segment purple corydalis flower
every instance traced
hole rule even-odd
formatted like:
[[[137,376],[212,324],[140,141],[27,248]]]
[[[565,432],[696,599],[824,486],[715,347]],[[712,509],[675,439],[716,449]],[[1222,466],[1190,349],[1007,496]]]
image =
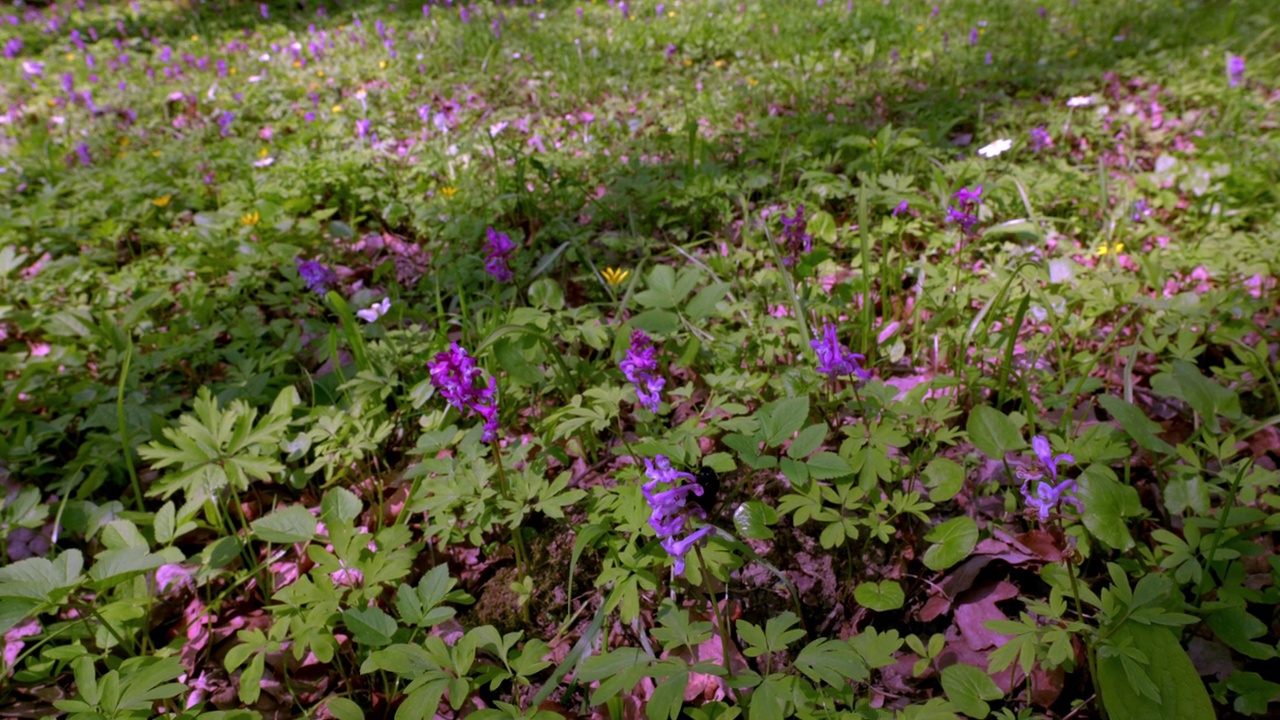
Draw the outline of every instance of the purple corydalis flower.
[[[220,129],[221,135],[223,137],[228,137],[230,134],[230,127],[236,115],[230,111],[222,111],[218,116],[216,121]]]
[[[16,58],[21,52],[23,45],[22,39],[14,37],[10,39],[5,46],[4,53],[3,53],[6,58]]]
[[[296,267],[299,274],[305,282],[309,290],[322,294],[328,292],[330,285],[335,284],[338,279],[335,273],[324,265],[316,261],[295,258]]]
[[[947,208],[947,221],[958,224],[964,234],[969,234],[978,222],[976,212],[981,203],[982,186],[980,185],[973,189],[963,188],[953,195],[953,200],[957,203]]]
[[[969,36],[969,45],[977,45],[979,40],[979,31],[976,27],[971,29]]]
[[[1049,441],[1045,436],[1035,436],[1032,440],[1032,447],[1040,468],[1031,470],[1019,469],[1016,474],[1023,479],[1021,491],[1028,507],[1036,509],[1039,519],[1043,522],[1048,520],[1051,512],[1058,508],[1063,501],[1073,503],[1079,511],[1083,511],[1083,506],[1079,499],[1066,493],[1075,493],[1077,489],[1076,481],[1068,478],[1058,483],[1058,465],[1065,463],[1074,463],[1074,456],[1065,453],[1054,456]],[[1046,482],[1045,475],[1052,479]]]
[[[1237,87],[1243,78],[1245,70],[1245,58],[1235,55],[1228,55],[1226,66],[1230,87]]]
[[[1030,130],[1030,148],[1034,151],[1038,152],[1053,147],[1053,141],[1051,136],[1045,126],[1039,126]]]
[[[482,437],[483,442],[491,442],[497,437],[498,421],[496,398],[496,380],[491,377],[487,384],[483,382],[482,372],[466,350],[452,342],[448,350],[437,354],[435,361],[427,363],[431,382],[450,405],[469,416],[476,414],[485,419]]]
[[[361,119],[356,121],[355,126],[356,133],[358,138],[362,139],[366,137],[369,131],[371,125],[371,121],[367,119]]]
[[[669,59],[673,58],[678,52],[678,47],[674,44],[669,44],[665,51],[665,57]]]
[[[82,166],[89,166],[92,162],[88,146],[86,143],[82,142],[75,147],[75,152]]]
[[[804,216],[804,208],[801,204],[796,207],[794,215],[788,219],[785,213],[781,214],[781,220],[783,228],[780,240],[785,247],[787,255],[784,259],[784,264],[790,266],[802,254],[808,254],[812,249],[812,236],[806,233],[807,222]]]
[[[1151,209],[1147,201],[1143,198],[1139,198],[1134,203],[1131,215],[1131,220],[1136,223],[1142,222],[1142,220],[1151,214]]]
[[[516,249],[516,245],[507,234],[495,231],[491,226],[487,230],[487,240],[485,248],[487,255],[485,263],[485,268],[488,273],[500,282],[507,282],[513,279],[514,275],[508,265],[509,259]]]
[[[892,215],[895,217],[908,212],[909,208],[909,201],[903,200],[898,204],[892,212]]]
[[[640,404],[651,412],[657,413],[659,409],[661,391],[665,385],[665,379],[657,376],[658,366],[656,356],[656,349],[648,335],[641,330],[635,329],[632,334],[631,345],[619,366],[627,380],[633,384]]]
[[[267,3],[260,3],[259,8],[260,14],[263,19],[269,19],[269,11]]]
[[[870,373],[861,367],[860,362],[865,360],[865,356],[849,351],[839,342],[837,330],[834,324],[828,322],[824,326],[823,337],[811,340],[811,346],[818,356],[818,372],[825,374],[832,380],[841,375],[853,375],[863,381],[869,379]]]
[[[662,546],[673,559],[673,570],[676,575],[682,574],[685,568],[684,557],[691,548],[714,530],[713,526],[705,525],[682,538],[677,537],[684,529],[688,516],[693,515],[705,520],[705,512],[696,504],[688,503],[689,494],[700,496],[705,492],[693,474],[672,469],[669,458],[658,454],[652,461],[645,457],[646,476],[650,479],[642,485],[642,491],[652,510],[649,522],[659,537]]]

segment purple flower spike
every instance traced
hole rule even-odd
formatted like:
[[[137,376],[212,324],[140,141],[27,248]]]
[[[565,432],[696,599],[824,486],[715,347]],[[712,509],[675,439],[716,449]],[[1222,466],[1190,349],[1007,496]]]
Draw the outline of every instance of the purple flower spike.
[[[1030,130],[1030,148],[1034,151],[1039,152],[1049,148],[1053,147],[1053,141],[1051,136],[1045,126],[1039,126]]]
[[[1243,78],[1245,70],[1245,61],[1243,57],[1234,55],[1229,55],[1227,61],[1227,70],[1230,87],[1237,87]]]
[[[656,357],[656,348],[647,334],[638,329],[633,331],[631,348],[627,352],[619,367],[628,381],[634,384],[639,403],[651,412],[658,413],[661,399],[660,394],[665,385],[665,379],[656,376],[658,369]]]
[[[496,380],[491,377],[486,385],[481,378],[482,372],[465,350],[453,342],[448,351],[437,354],[435,362],[428,363],[430,380],[449,404],[467,416],[478,415],[485,420],[482,438],[483,442],[491,442],[497,437],[498,421],[498,411],[496,403]]]
[[[673,559],[673,570],[676,575],[683,574],[685,567],[684,557],[690,549],[714,530],[713,526],[705,525],[682,538],[677,537],[684,529],[688,517],[692,515],[705,520],[706,514],[698,504],[688,502],[689,495],[701,496],[704,490],[691,473],[678,471],[671,467],[669,459],[662,455],[656,455],[654,460],[644,459],[648,481],[642,485],[642,491],[652,510],[649,522],[659,537],[662,546]]]
[[[975,226],[979,221],[976,214],[981,204],[982,185],[973,189],[963,188],[955,193],[953,199],[957,204],[947,207],[947,221],[959,225],[963,233],[970,234]]]
[[[1057,465],[1064,463],[1074,463],[1074,457],[1066,453],[1054,456],[1048,439],[1044,436],[1035,436],[1032,440],[1032,447],[1044,471],[1052,477],[1055,484],[1058,480]]]
[[[839,341],[836,326],[826,322],[822,338],[811,340],[811,346],[817,354],[819,360],[817,368],[818,372],[825,374],[832,380],[841,375],[855,375],[861,382],[870,379],[870,373],[861,367],[860,363],[866,356],[848,351]]]
[[[1058,482],[1058,465],[1065,463],[1074,463],[1074,457],[1068,453],[1053,455],[1049,440],[1044,436],[1035,436],[1032,440],[1032,448],[1035,454],[1039,469],[1018,469],[1015,474],[1023,480],[1021,490],[1027,507],[1036,509],[1040,522],[1048,521],[1051,513],[1059,508],[1063,502],[1073,503],[1078,511],[1083,511],[1083,505],[1078,498],[1074,496],[1078,488],[1075,480],[1069,478]],[[1046,480],[1046,474],[1050,479]]]
[[[517,247],[507,234],[495,231],[491,226],[487,230],[487,242],[485,247],[487,254],[485,268],[488,273],[500,282],[510,282],[514,276],[507,263]]]
[[[812,249],[812,236],[807,233],[807,221],[804,215],[804,208],[802,204],[797,206],[793,217],[789,218],[784,214],[780,215],[783,228],[780,240],[785,249],[786,256],[783,261],[785,265],[791,266],[801,254],[808,254]]]
[[[335,284],[338,279],[335,273],[330,269],[317,261],[305,260],[295,257],[295,263],[299,274],[305,282],[309,290],[322,294],[327,293],[331,285]]]

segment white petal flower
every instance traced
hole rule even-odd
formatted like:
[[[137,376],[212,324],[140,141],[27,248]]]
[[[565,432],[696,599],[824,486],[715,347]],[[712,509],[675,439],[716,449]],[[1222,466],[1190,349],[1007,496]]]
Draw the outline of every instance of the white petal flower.
[[[1012,144],[1012,140],[1001,138],[979,149],[978,153],[984,157],[989,158],[993,158],[998,156],[1011,148]]]
[[[1093,98],[1090,96],[1074,96],[1067,101],[1067,106],[1071,108],[1087,106],[1093,104]]]
[[[368,308],[357,311],[356,315],[361,319],[367,322],[374,322],[389,311],[391,302],[389,296],[382,300],[373,304]]]
[[[270,157],[265,157],[259,160],[258,160],[253,163],[254,167],[261,168],[267,167],[273,164],[276,158]]]

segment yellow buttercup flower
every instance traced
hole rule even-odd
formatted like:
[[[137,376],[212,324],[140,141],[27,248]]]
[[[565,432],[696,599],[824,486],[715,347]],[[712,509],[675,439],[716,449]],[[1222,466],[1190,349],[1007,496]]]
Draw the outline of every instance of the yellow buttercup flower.
[[[1105,243],[1096,250],[1095,254],[1097,257],[1101,257],[1111,253],[1118,254],[1123,251],[1125,245],[1121,242],[1116,242],[1110,249],[1106,243]]]
[[[241,224],[247,226],[256,226],[260,220],[260,214],[256,210],[241,217],[240,220]]]
[[[165,207],[170,203],[171,199],[171,195],[165,195],[158,197],[151,200],[151,203],[157,207],[161,208]]]
[[[199,40],[199,36],[197,35],[192,35],[191,38],[191,42],[198,42]]]
[[[383,60],[379,61],[379,68],[384,70],[387,66],[387,62],[386,60]]]
[[[616,287],[622,284],[630,274],[629,270],[621,268],[605,268],[601,273],[605,281],[612,287]]]
[[[440,189],[440,193],[447,198],[451,198],[455,196],[457,192],[457,187],[444,187]]]
[[[338,114],[342,112],[343,108],[339,103],[338,105],[334,105],[331,110],[334,114]]]
[[[264,158],[268,156],[269,152],[268,148],[264,147],[260,149],[258,154],[259,158]]]

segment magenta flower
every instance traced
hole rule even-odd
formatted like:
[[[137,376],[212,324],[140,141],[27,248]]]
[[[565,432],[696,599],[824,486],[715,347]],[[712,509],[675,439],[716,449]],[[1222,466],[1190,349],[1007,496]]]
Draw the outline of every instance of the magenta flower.
[[[701,496],[705,491],[691,473],[678,471],[671,467],[669,458],[658,454],[652,461],[645,457],[646,475],[650,480],[642,485],[642,491],[652,510],[649,522],[659,537],[662,546],[673,559],[673,569],[676,575],[682,574],[685,568],[684,557],[691,548],[714,530],[713,526],[705,525],[682,538],[677,537],[684,529],[685,524],[690,515],[705,520],[706,514],[697,503],[689,504],[689,495]]]
[[[861,381],[868,380],[871,374],[860,366],[860,362],[865,360],[865,356],[848,351],[839,341],[836,326],[831,323],[825,323],[823,337],[811,340],[811,346],[818,355],[818,372],[825,374],[832,380],[841,375],[854,375]]]
[[[487,242],[485,248],[487,255],[485,263],[485,270],[500,282],[510,282],[514,276],[508,265],[510,257],[517,247],[507,234],[495,231],[491,226],[487,230]]]
[[[437,388],[448,403],[468,417],[474,414],[482,417],[485,421],[482,438],[483,442],[491,442],[497,437],[498,421],[498,411],[496,403],[496,380],[491,377],[486,385],[482,379],[482,372],[466,351],[453,342],[448,351],[437,354],[435,362],[427,363],[432,385]]]
[[[627,380],[634,384],[639,404],[655,414],[659,411],[660,393],[665,385],[665,379],[657,376],[658,366],[656,358],[656,349],[648,335],[641,330],[633,330],[631,346],[619,366]]]

